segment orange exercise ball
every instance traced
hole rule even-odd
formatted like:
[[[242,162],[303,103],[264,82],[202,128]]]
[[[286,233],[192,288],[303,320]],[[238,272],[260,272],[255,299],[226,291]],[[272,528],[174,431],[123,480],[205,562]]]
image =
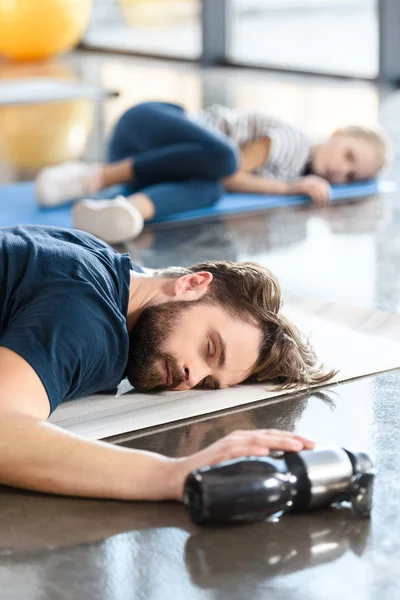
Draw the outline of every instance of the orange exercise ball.
[[[93,0],[0,0],[0,54],[14,60],[22,61],[29,60],[36,60],[53,56],[69,50],[79,42],[89,22]]]
[[[49,164],[55,164],[80,157],[84,151],[88,136],[92,128],[94,108],[91,99],[78,99],[51,103],[23,104],[12,106],[0,106],[0,160],[9,165],[20,168],[40,169]]]

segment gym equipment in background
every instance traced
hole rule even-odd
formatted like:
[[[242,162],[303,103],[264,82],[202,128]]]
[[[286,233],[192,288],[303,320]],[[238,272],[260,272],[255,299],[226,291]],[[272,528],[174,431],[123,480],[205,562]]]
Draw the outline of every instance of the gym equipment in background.
[[[92,128],[94,119],[94,94],[104,94],[103,89],[81,87],[77,73],[68,65],[58,61],[46,61],[37,63],[6,63],[0,65],[0,162],[15,168],[37,170],[47,165],[75,159],[81,156],[84,151],[88,136]],[[21,89],[25,89],[27,101],[22,104]]]
[[[20,61],[31,61],[51,57],[70,50],[80,41],[89,22],[92,6],[92,0],[2,0],[0,4],[0,54],[10,59]]]
[[[64,162],[81,156],[85,148],[87,138],[93,123],[93,101],[83,98],[52,103],[23,104],[12,106],[0,106],[0,160],[14,167],[23,168],[39,169],[49,164]]]
[[[191,20],[199,14],[201,9],[201,3],[197,0],[116,0],[119,6],[125,21],[131,28],[144,27],[164,27],[178,25],[187,19]]]

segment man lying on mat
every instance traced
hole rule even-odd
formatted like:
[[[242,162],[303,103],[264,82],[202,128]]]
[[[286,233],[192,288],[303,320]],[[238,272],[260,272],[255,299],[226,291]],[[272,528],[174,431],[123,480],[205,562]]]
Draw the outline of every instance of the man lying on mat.
[[[345,183],[375,177],[385,164],[387,152],[386,142],[381,133],[364,127],[350,126],[338,130],[328,139],[314,144],[306,133],[290,124],[255,111],[238,111],[222,106],[213,106],[194,116],[187,115],[182,107],[162,102],[146,102],[128,109],[117,122],[108,145],[109,165],[70,162],[45,168],[37,177],[36,196],[41,206],[54,206],[73,200],[80,200],[73,207],[73,225],[113,244],[128,241],[141,233],[145,221],[158,217],[212,206],[226,192],[286,195],[309,195],[316,205],[328,204],[331,190],[330,183]],[[91,200],[88,196],[116,184],[125,184],[117,198],[111,188],[109,199]]]
[[[311,441],[289,432],[269,430],[236,431],[192,456],[176,459],[80,438],[46,422],[47,417],[61,402],[116,387],[125,375],[137,390],[146,391],[229,387],[247,380],[270,381],[286,386],[326,382],[333,374],[323,372],[312,350],[296,328],[280,314],[281,298],[279,284],[266,267],[253,263],[207,262],[188,268],[172,267],[149,275],[133,264],[128,254],[119,254],[103,242],[86,233],[72,230],[30,226],[0,229],[0,288],[1,300],[0,323],[0,483],[39,491],[80,496],[128,499],[181,499],[184,478],[194,468],[245,455],[263,455],[274,449],[296,451],[314,446]]]

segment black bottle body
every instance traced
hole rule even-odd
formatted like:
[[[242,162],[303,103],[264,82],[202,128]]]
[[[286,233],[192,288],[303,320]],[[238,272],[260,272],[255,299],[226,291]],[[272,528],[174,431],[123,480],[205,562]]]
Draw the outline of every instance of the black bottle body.
[[[184,490],[184,499],[185,505],[193,521],[199,524],[222,524],[261,521],[274,514],[291,510],[307,510],[329,505],[335,502],[356,499],[359,516],[368,516],[371,507],[373,478],[372,462],[366,453],[353,453],[341,448],[327,448],[322,450],[305,451],[298,453],[285,453],[282,458],[262,457],[248,457],[228,461],[212,467],[206,467],[193,472],[186,479]]]

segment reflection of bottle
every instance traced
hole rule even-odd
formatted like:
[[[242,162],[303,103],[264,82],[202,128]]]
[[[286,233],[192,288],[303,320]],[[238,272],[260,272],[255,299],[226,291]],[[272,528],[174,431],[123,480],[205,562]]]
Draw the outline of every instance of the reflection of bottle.
[[[343,508],[331,512],[328,519],[326,510],[312,515],[291,515],[286,518],[269,521],[246,527],[245,534],[246,544],[243,543],[243,528],[220,529],[214,528],[204,528],[187,540],[185,548],[185,561],[193,583],[202,588],[220,587],[224,585],[230,587],[235,586],[239,598],[241,587],[248,589],[249,583],[256,586],[257,580],[264,581],[268,578],[287,575],[318,566],[325,565],[348,553],[362,555],[367,545],[370,529],[370,521],[350,518],[350,509]]]
[[[317,450],[283,454],[283,458],[259,457],[250,457],[228,461],[212,467],[206,467],[190,473],[185,483],[184,494],[185,504],[193,521],[200,524],[206,523],[219,524],[258,521],[263,520],[273,514],[290,510],[307,510],[329,505],[346,500],[351,501],[358,516],[369,516],[372,502],[373,466],[369,456],[362,452],[352,452],[339,448],[329,448]]]

